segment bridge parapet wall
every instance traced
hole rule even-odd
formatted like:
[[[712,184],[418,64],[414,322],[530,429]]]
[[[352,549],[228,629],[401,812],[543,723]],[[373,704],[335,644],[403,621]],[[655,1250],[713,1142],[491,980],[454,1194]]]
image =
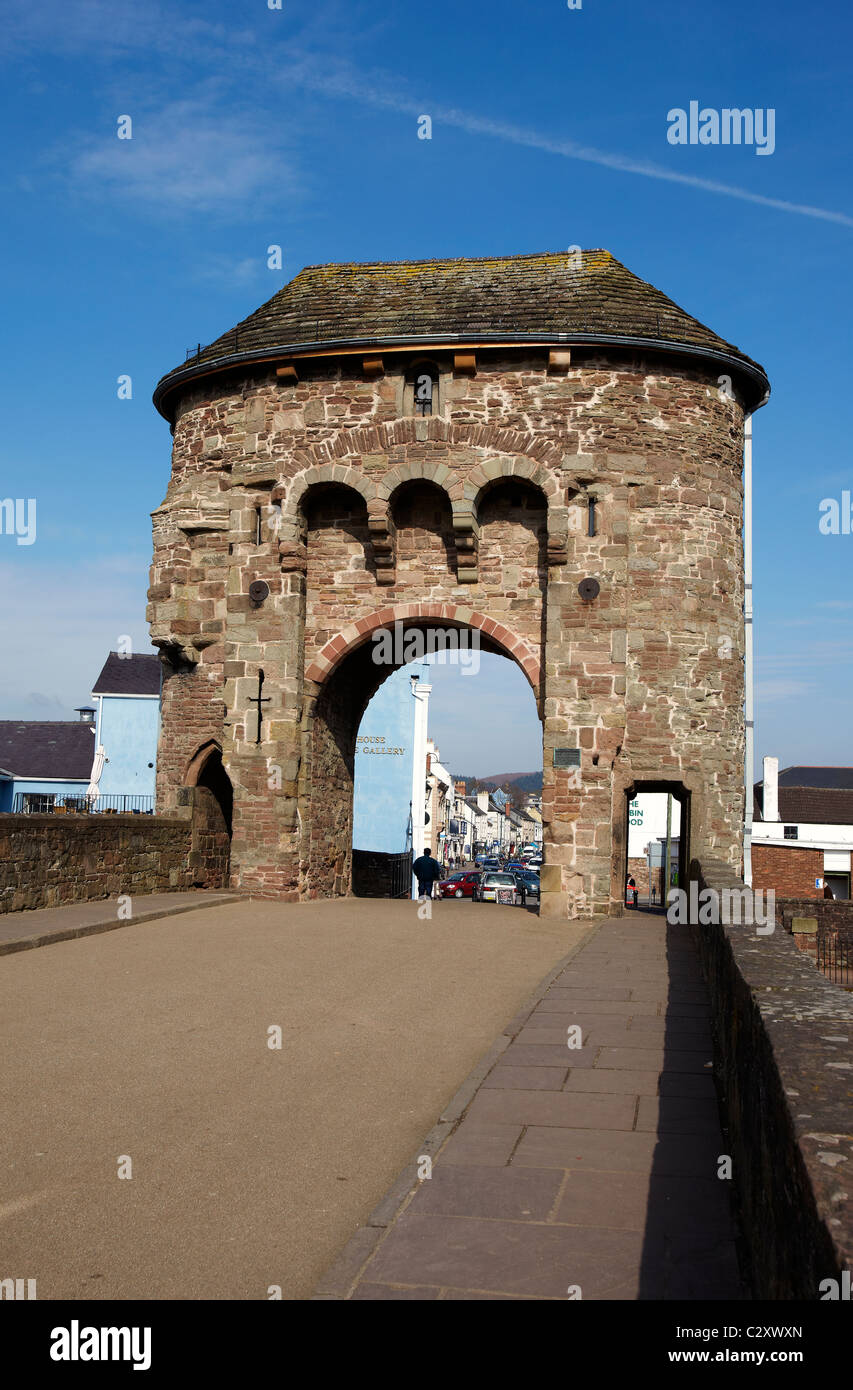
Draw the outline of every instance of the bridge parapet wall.
[[[758,934],[755,925],[694,926],[711,997],[716,1067],[727,1114],[730,1148],[755,1297],[767,1299],[821,1299],[820,1284],[853,1267],[853,996],[824,978],[778,923],[773,934]],[[744,890],[744,885],[727,865],[709,858],[691,861],[690,877],[703,889]]]

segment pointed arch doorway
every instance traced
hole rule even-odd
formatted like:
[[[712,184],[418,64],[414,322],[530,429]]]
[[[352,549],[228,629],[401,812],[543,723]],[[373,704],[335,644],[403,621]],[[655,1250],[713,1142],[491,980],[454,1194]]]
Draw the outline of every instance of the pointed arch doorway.
[[[191,788],[192,826],[190,864],[194,887],[225,887],[229,885],[233,805],[233,787],[222,760],[222,750],[218,741],[211,739],[199,747],[187,766],[184,783]]]

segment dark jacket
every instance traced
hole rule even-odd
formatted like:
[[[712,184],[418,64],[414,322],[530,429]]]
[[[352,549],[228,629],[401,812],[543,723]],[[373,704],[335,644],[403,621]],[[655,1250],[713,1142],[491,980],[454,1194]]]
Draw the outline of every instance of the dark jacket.
[[[413,862],[413,873],[420,882],[431,883],[443,876],[442,868],[432,856],[423,855]]]

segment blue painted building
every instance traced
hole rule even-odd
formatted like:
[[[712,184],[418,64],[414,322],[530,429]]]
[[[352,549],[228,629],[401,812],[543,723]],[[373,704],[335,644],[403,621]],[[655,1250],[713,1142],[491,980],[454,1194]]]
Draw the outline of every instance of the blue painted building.
[[[157,654],[121,655],[111,652],[92,691],[94,707],[79,707],[79,721],[0,721],[0,812],[47,812],[66,809],[153,812],[160,701],[160,663]]]
[[[82,718],[78,721],[0,721],[0,813],[16,810],[34,812],[51,810],[57,802],[61,805],[68,799],[82,804],[85,799],[95,752],[94,723]]]
[[[353,849],[399,854],[412,847],[413,819],[415,836],[417,841],[418,806],[412,810],[416,743],[421,741],[416,735],[418,703],[412,688],[412,678],[417,676],[419,683],[427,684],[430,668],[418,663],[411,663],[393,672],[380,687],[368,705],[360,726],[356,744],[354,790]],[[423,765],[418,787],[421,798],[420,821],[422,826],[425,797],[425,736],[418,756]],[[415,852],[420,852],[416,841]]]
[[[160,658],[155,654],[124,655],[111,652],[93,688],[92,697],[96,705],[95,734],[96,750],[103,750],[103,761],[97,780],[98,794],[108,801],[112,798],[133,798],[126,809],[152,810],[154,804],[156,769],[156,755],[159,731],[161,674]]]

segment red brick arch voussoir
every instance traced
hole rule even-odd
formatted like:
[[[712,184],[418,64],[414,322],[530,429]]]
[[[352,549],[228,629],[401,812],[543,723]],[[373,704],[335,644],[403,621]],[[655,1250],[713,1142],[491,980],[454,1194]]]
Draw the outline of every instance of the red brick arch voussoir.
[[[539,695],[540,665],[538,655],[532,647],[501,623],[478,611],[448,603],[408,603],[377,610],[343,629],[327,643],[306,669],[305,675],[307,680],[322,684],[345,656],[362,644],[375,631],[398,622],[425,620],[441,623],[453,623],[480,630],[522,668],[538,700]]]

